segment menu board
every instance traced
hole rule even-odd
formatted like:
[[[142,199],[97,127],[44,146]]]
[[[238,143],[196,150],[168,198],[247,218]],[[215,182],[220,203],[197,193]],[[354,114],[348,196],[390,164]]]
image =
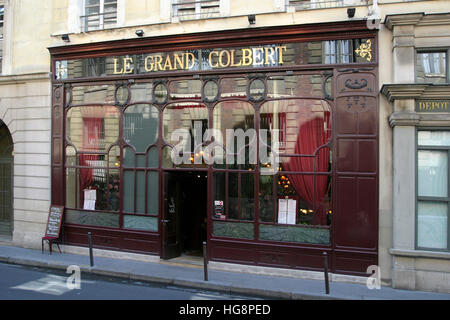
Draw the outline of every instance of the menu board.
[[[278,206],[278,223],[281,224],[296,224],[296,209],[297,201],[293,199],[279,199]]]
[[[64,206],[57,206],[53,205],[50,207],[45,237],[50,237],[59,238],[60,231],[62,220],[64,210]]]

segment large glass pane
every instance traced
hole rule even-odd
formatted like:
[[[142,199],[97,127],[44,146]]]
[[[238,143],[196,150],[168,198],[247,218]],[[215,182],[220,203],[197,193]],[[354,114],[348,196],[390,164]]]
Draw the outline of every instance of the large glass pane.
[[[124,170],[123,173],[123,211],[133,213],[134,211],[135,189],[135,178],[134,171],[130,170]]]
[[[276,223],[281,224],[314,225],[330,225],[332,212],[331,193],[331,176],[321,175],[285,174],[280,174],[276,176],[277,178],[277,194],[275,199],[277,211]]]
[[[131,86],[131,103],[138,102],[152,101],[152,97],[153,85],[152,83],[136,83]]]
[[[201,97],[201,93],[202,81],[200,80],[179,80],[175,81],[171,81],[169,86],[170,96],[171,99],[176,100],[197,99],[198,101]]]
[[[135,147],[136,152],[145,152],[148,147],[156,142],[158,135],[159,113],[158,109],[154,106],[143,104],[136,105],[132,105],[126,108],[124,112],[124,136],[125,142]]]
[[[114,97],[115,91],[115,87],[112,83],[111,85],[103,84],[104,85],[86,86],[74,86],[72,89],[72,98],[71,105],[83,104],[100,103],[114,104],[115,100]],[[80,76],[96,76],[100,71],[105,68],[105,62],[99,63],[96,61],[92,61],[86,60],[82,66],[75,68],[80,71]]]
[[[447,197],[448,191],[448,151],[438,151],[418,150],[418,196]]]
[[[133,168],[135,167],[135,158],[136,156],[134,150],[130,147],[124,147],[123,150],[123,162],[122,164],[124,167]]]
[[[437,83],[447,83],[447,75],[446,71],[447,65],[447,59],[446,52],[428,52],[424,53],[416,53],[416,82]]]
[[[111,170],[110,168],[108,179],[109,179],[108,186],[108,206],[110,211],[119,211],[120,209],[120,171],[118,170]]]
[[[267,93],[268,97],[273,98],[306,97],[318,97],[322,98],[324,96],[323,89],[323,76],[319,74],[300,74],[302,75],[282,76],[272,76],[267,81]]]
[[[202,164],[203,160],[201,152],[204,146],[202,146],[204,135],[208,127],[208,109],[202,104],[186,102],[177,103],[171,104],[164,109],[163,116],[163,129],[165,141],[174,145],[176,151],[172,160],[177,165],[189,165],[192,163],[191,158],[194,158],[194,164]]]
[[[226,217],[226,192],[225,188],[226,188],[225,172],[215,172],[213,175],[213,219],[220,219],[224,220]]]
[[[66,207],[75,209],[94,210],[119,211],[120,196],[119,189],[120,183],[119,170],[113,169],[109,169],[96,166],[96,163],[102,160],[86,160],[85,164],[92,164],[83,168],[66,168]]]
[[[139,170],[136,173],[136,213],[145,213],[145,199],[146,183],[145,179],[146,179],[145,171]]]
[[[157,168],[159,159],[158,158],[158,149],[155,147],[151,147],[147,153],[147,167],[152,168]]]
[[[64,205],[68,208],[77,208],[76,204],[77,192],[77,186],[78,188],[76,170],[75,168],[67,168],[66,171],[66,205]]]
[[[229,172],[228,175],[228,219],[239,219],[239,174],[234,172]]]
[[[66,136],[69,142],[73,144],[78,152],[82,151],[95,152],[107,152],[107,151],[111,145],[117,142],[119,135],[119,124],[120,112],[115,106],[84,106],[82,107],[73,107],[68,110],[66,121]]]
[[[282,164],[282,170],[300,172],[328,172],[330,163],[330,153],[328,148],[318,151],[321,147],[327,144],[331,138],[331,110],[330,105],[323,100],[309,99],[286,99],[288,100],[272,101],[263,104],[260,111],[260,164],[264,165],[267,162],[272,165],[277,165],[279,160]],[[282,157],[285,155],[305,155],[302,157]],[[282,156],[280,159],[277,159],[276,155]]]
[[[257,146],[256,139],[257,137],[254,124],[255,118],[255,112],[253,107],[250,103],[238,101],[219,102],[214,109],[213,118],[213,124],[214,128],[213,133],[215,143],[223,146],[223,151],[226,151],[226,158],[217,146],[215,150],[214,164],[226,163],[230,168],[251,169],[257,162]]]
[[[109,151],[108,166],[111,167],[120,167],[120,147],[118,146],[113,146]]]
[[[254,208],[255,204],[254,197],[254,174],[241,174],[241,191],[240,198],[241,217],[240,215],[241,220],[253,220],[254,216]]]
[[[418,247],[428,248],[443,249],[447,249],[447,240],[448,232],[447,228],[448,224],[447,222],[448,216],[448,204],[441,202],[430,202],[418,201],[418,236],[417,243]]]
[[[147,174],[147,197],[148,201],[147,206],[147,212],[148,214],[157,215],[159,206],[158,204],[159,186],[159,176],[157,171],[149,171]]]
[[[220,94],[222,98],[245,98],[247,95],[247,79],[245,78],[223,78],[220,82]]]
[[[421,146],[450,146],[450,131],[419,131],[418,134],[418,145]]]
[[[260,221],[265,222],[274,222],[274,204],[275,202],[273,194],[274,180],[274,175],[261,175],[259,179],[259,217]]]

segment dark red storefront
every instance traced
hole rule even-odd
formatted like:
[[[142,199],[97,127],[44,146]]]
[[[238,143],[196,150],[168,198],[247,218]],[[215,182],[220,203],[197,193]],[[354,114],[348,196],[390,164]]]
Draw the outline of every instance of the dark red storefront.
[[[353,22],[251,29],[126,40],[50,48],[53,70],[52,118],[52,203],[66,208],[63,232],[65,244],[87,246],[87,232],[93,232],[95,247],[99,248],[156,255],[166,259],[179,255],[183,250],[194,251],[206,240],[210,259],[216,261],[310,270],[323,270],[323,251],[329,254],[331,272],[364,275],[368,266],[378,264],[378,140],[377,33],[366,29],[366,22]],[[231,153],[211,148],[228,129],[256,132],[256,138],[245,137],[244,149]],[[269,162],[261,161],[260,152],[267,142],[259,136],[265,130],[271,133],[269,141],[278,143],[280,160],[276,168]],[[180,152],[172,138],[179,128],[193,139],[199,129],[202,144],[190,143],[191,149]],[[201,156],[211,150],[213,159],[226,159],[224,163],[208,164]],[[216,129],[214,138],[203,136],[208,129]],[[245,163],[226,162],[230,158],[236,160],[241,153]],[[250,162],[252,146],[256,151],[255,162]],[[174,154],[185,161],[179,165],[174,162]]]

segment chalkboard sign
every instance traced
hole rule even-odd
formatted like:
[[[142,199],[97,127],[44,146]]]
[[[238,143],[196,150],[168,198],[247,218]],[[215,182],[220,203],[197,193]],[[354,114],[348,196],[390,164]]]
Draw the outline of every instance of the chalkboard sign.
[[[45,236],[48,237],[59,238],[63,214],[64,210],[64,206],[54,206],[54,205],[50,207],[50,208],[47,225],[46,232]]]

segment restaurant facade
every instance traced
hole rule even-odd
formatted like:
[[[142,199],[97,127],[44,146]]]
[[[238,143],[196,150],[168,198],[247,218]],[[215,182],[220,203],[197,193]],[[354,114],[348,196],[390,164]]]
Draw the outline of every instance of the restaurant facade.
[[[52,64],[51,204],[65,206],[63,232],[64,244],[86,247],[88,232],[92,232],[95,248],[147,254],[169,259],[184,254],[197,254],[206,241],[208,258],[212,261],[319,271],[323,270],[323,252],[328,253],[330,270],[335,273],[365,276],[369,266],[378,264],[378,89],[377,30],[368,30],[366,20],[352,22],[258,28],[175,35],[53,47],[49,48]]]
[[[0,13],[3,12],[2,65],[0,85],[0,242],[15,246],[40,250],[52,208],[64,207],[59,244],[63,253],[88,254],[89,231],[93,238],[94,255],[176,265],[202,263],[202,247],[205,242],[210,269],[322,279],[326,252],[331,281],[367,282],[375,277],[384,286],[403,289],[449,292],[450,263],[448,150],[450,50],[448,0],[407,1],[389,0],[302,1],[290,0],[207,1],[125,0],[77,0],[11,1],[0,1]]]

